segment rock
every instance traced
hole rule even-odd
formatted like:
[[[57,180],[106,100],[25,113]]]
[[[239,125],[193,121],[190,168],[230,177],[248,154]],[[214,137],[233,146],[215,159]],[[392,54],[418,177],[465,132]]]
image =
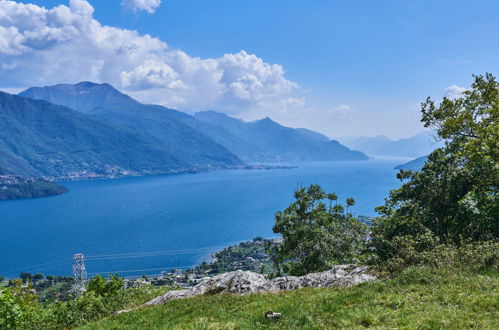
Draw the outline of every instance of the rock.
[[[270,280],[266,279],[263,275],[248,271],[242,271],[240,270],[223,274],[204,280],[192,288],[184,290],[171,291],[148,302],[144,305],[153,305],[162,304],[172,300],[193,297],[205,294],[232,293],[240,295],[261,292],[274,292],[284,290],[294,290],[306,287],[311,287],[318,288],[339,286],[340,287],[351,286],[360,283],[373,280],[377,277],[368,274],[368,266],[343,265],[339,265],[330,270],[322,272],[309,274],[300,277],[292,276],[280,277]]]
[[[374,279],[375,277],[367,273],[369,267],[365,266],[339,265],[332,269],[324,272],[317,273],[313,273],[298,277],[291,276],[289,277],[279,277],[271,280],[273,286],[278,288],[281,290],[293,290],[305,287],[313,287],[318,288],[325,287],[340,286],[340,287],[353,285]]]

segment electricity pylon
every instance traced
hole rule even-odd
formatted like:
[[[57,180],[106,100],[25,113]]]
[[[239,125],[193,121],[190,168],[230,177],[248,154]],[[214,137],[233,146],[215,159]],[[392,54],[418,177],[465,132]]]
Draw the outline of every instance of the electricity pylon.
[[[82,253],[78,253],[74,255],[74,259],[72,268],[73,280],[74,278],[73,290],[77,296],[84,292],[85,288],[84,284],[87,277],[87,273],[85,267],[84,260],[84,256]]]

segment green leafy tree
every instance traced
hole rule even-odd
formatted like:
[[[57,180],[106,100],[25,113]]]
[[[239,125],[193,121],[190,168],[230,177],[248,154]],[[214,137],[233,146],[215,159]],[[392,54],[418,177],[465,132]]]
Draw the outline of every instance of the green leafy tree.
[[[115,295],[120,290],[124,288],[124,279],[120,277],[116,274],[110,276],[108,280],[103,277],[99,275],[95,276],[89,281],[88,288],[88,292],[94,292],[96,295],[104,297],[111,297]]]
[[[418,172],[400,170],[398,177],[403,183],[401,187],[392,191],[384,206],[377,208],[381,215],[375,222],[373,233],[374,241],[378,254],[387,259],[397,253],[389,244],[394,238],[409,235],[434,235],[438,242],[454,244],[460,244],[463,240],[480,241],[497,239],[499,234],[499,206],[497,195],[499,184],[499,154],[498,150],[499,134],[499,85],[494,76],[487,74],[483,76],[475,76],[474,84],[458,98],[444,98],[440,104],[428,98],[422,105],[422,121],[426,127],[432,128],[438,138],[445,141],[445,146],[432,152],[422,170]]]
[[[45,278],[44,274],[40,273],[38,273],[34,275],[33,278],[35,280],[43,280]]]
[[[22,281],[26,283],[27,282],[32,280],[32,274],[27,272],[22,272],[21,274],[20,272],[20,277],[22,280]]]
[[[330,269],[333,265],[341,263],[354,263],[358,261],[359,254],[365,244],[367,233],[367,227],[361,222],[357,220],[349,213],[345,212],[345,208],[337,202],[337,197],[335,193],[326,194],[320,186],[312,184],[307,188],[298,189],[294,194],[295,200],[283,211],[277,212],[275,216],[276,221],[272,231],[282,236],[282,241],[274,244],[266,242],[266,249],[279,273],[284,272],[294,275],[300,275]],[[354,206],[354,200],[350,197],[347,201],[347,207]]]
[[[8,288],[0,291],[0,329],[13,329],[24,328],[25,323],[39,306],[38,300],[30,281],[26,286],[21,279],[11,280],[11,286]]]

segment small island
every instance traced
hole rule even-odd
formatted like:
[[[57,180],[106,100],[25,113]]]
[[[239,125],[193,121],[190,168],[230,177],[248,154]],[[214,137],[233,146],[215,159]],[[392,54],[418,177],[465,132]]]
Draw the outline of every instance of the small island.
[[[64,187],[56,183],[56,182],[44,179],[34,178],[29,178],[13,175],[0,175],[0,200],[20,199],[29,198],[45,197],[57,195],[67,192],[68,190]]]

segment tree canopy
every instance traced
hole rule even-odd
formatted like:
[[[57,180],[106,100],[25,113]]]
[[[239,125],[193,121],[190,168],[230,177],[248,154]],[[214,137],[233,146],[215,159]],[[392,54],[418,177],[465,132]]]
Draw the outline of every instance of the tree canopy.
[[[499,232],[499,207],[497,197],[499,182],[499,157],[498,152],[499,130],[499,84],[492,74],[474,76],[474,83],[460,97],[454,98],[445,97],[439,104],[429,98],[422,104],[422,121],[426,127],[433,129],[437,139],[445,140],[445,146],[432,152],[422,170],[418,172],[400,170],[398,178],[404,182],[401,187],[392,191],[384,206],[379,207],[378,212],[382,215],[376,220],[373,230],[374,241],[381,253],[390,253],[387,243],[395,237],[410,235],[422,235],[430,233],[443,243],[459,244],[464,240],[476,241],[497,239]]]
[[[294,275],[300,275],[330,269],[333,265],[341,263],[351,263],[356,261],[365,243],[367,235],[367,227],[347,212],[349,207],[353,206],[355,202],[352,197],[346,200],[347,208],[337,202],[337,194],[324,192],[320,186],[313,184],[306,188],[297,189],[294,194],[295,200],[286,209],[275,214],[276,221],[272,231],[282,235],[282,240],[279,244],[268,245],[267,249],[279,270]]]

